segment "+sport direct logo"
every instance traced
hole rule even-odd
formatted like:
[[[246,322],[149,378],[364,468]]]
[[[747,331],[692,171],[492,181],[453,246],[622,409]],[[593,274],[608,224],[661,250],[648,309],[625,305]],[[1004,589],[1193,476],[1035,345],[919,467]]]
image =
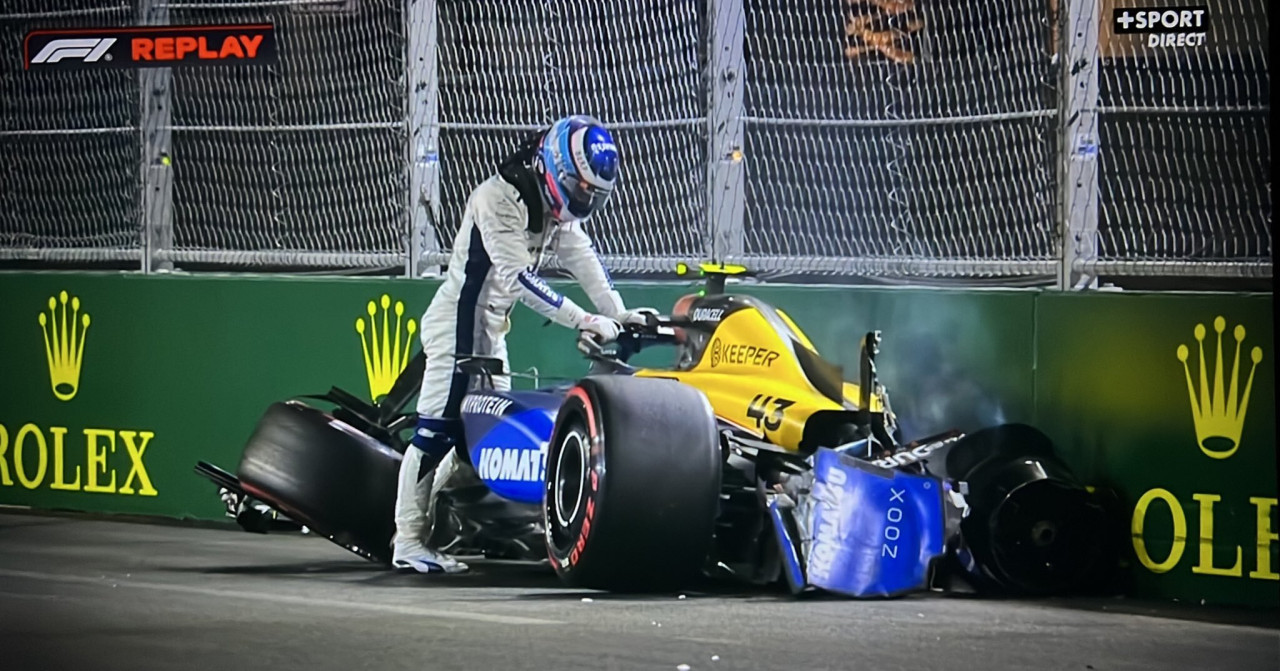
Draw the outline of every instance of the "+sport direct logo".
[[[1118,34],[1147,34],[1146,46],[1150,48],[1191,47],[1201,46],[1205,43],[1208,14],[1207,6],[1182,6],[1158,8],[1117,8],[1113,10],[1113,33]]]

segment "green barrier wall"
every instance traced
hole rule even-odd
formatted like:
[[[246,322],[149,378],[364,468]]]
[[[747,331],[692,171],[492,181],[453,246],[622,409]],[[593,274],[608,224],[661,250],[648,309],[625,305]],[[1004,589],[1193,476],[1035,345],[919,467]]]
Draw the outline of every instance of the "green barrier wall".
[[[879,367],[908,439],[951,428],[970,430],[1007,420],[1037,424],[1057,442],[1065,459],[1088,483],[1117,490],[1133,533],[1129,573],[1134,594],[1207,602],[1278,606],[1272,305],[1269,295],[1064,294],[1006,290],[966,291],[763,286],[734,289],[759,296],[787,311],[825,355],[856,376],[858,338],[870,327],[885,333]],[[220,520],[223,511],[211,484],[191,472],[199,458],[234,470],[241,446],[267,403],[294,395],[323,392],[335,384],[370,399],[383,393],[402,365],[406,346],[418,349],[417,320],[438,285],[433,281],[128,275],[77,273],[0,273],[0,504]],[[537,372],[543,381],[585,372],[569,331],[545,324],[530,310],[517,308],[509,343],[512,367]],[[630,305],[653,305],[664,311],[693,286],[634,284],[620,287]],[[1205,324],[1206,385],[1202,396],[1196,324]],[[1223,373],[1218,376],[1215,321],[1223,317]],[[1231,375],[1239,361],[1235,398],[1242,398],[1251,373],[1248,402],[1231,405]],[[643,363],[664,364],[667,353],[653,352]],[[1237,356],[1236,326],[1245,329]],[[1233,443],[1207,437],[1238,434]],[[1178,346],[1188,346],[1185,370]]]
[[[1037,298],[1036,349],[1036,424],[1051,435],[1079,473],[1095,485],[1115,488],[1129,514],[1133,591],[1190,601],[1241,603],[1276,606],[1280,599],[1277,556],[1276,453],[1272,303],[1271,296],[1175,295],[1109,296],[1046,293]]]

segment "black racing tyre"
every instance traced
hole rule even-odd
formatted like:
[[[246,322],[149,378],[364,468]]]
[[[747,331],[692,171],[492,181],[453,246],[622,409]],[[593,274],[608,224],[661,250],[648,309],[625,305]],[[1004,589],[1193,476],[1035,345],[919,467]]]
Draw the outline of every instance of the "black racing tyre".
[[[621,592],[673,591],[697,579],[711,548],[720,495],[722,458],[716,422],[709,402],[701,392],[677,381],[605,375],[587,377],[570,389],[558,413],[547,455],[544,519],[549,559],[562,581],[570,586]]]
[[[260,419],[246,445],[236,474],[247,492],[336,543],[370,559],[390,563],[390,543],[394,530],[393,512],[401,457],[398,453],[322,411],[297,402],[273,403]]]
[[[1090,492],[1056,454],[1050,437],[1025,424],[1006,424],[981,429],[954,443],[945,458],[949,475],[968,484],[969,513],[961,523],[964,541],[972,553],[978,572],[973,576],[993,590],[1028,595],[1047,595],[1094,591],[1108,583],[1118,557],[1117,530],[1099,498]]]

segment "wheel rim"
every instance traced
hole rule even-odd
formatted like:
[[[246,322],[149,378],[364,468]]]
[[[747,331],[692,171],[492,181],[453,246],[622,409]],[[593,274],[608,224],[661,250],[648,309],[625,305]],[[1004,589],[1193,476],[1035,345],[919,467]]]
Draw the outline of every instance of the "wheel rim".
[[[562,528],[568,529],[577,517],[582,504],[586,481],[588,460],[586,448],[587,442],[586,438],[579,430],[575,429],[567,433],[557,457],[556,474],[552,499],[554,512],[557,524]]]

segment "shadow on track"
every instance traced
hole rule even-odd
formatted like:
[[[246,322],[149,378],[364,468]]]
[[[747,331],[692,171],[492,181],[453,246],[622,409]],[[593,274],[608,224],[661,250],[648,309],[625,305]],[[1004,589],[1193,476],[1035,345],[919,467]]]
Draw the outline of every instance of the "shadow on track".
[[[382,567],[369,562],[356,560],[358,561],[328,562],[318,562],[314,561],[278,564],[263,564],[175,569],[173,571],[216,575],[289,575],[344,574],[374,573],[384,571]]]
[[[325,576],[342,577],[346,583],[412,589],[453,590],[501,589],[525,592],[509,595],[511,599],[534,601],[578,601],[585,598],[600,601],[666,601],[683,596],[688,599],[716,599],[791,600],[795,599],[824,600],[830,595],[808,594],[798,597],[791,596],[784,587],[738,583],[731,580],[706,578],[680,591],[665,593],[615,593],[566,587],[546,563],[498,560],[460,556],[472,569],[464,574],[422,574],[394,571],[383,565],[361,560],[330,560],[175,568],[174,572],[210,575],[284,577],[310,577]]]

